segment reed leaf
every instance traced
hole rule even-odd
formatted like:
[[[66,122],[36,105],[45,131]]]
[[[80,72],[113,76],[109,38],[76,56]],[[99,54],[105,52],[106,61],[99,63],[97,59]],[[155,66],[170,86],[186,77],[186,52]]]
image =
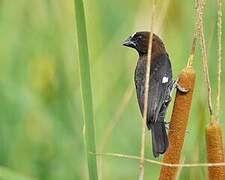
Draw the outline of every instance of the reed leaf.
[[[87,157],[88,166],[89,174],[89,179],[98,180],[97,167],[96,159],[95,155],[94,155],[89,152],[95,153],[96,149],[95,142],[95,132],[94,128],[93,109],[91,86],[89,59],[88,49],[87,36],[85,18],[84,8],[82,0],[75,0],[75,10],[76,24],[79,54],[79,62],[80,72],[81,84],[82,100],[83,106],[84,132],[85,146]]]

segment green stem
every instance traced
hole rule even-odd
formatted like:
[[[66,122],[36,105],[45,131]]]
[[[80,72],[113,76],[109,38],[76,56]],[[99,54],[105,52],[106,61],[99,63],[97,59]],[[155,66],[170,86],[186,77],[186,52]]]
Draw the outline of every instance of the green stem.
[[[98,180],[97,167],[96,159],[95,155],[89,153],[91,152],[95,153],[96,152],[95,141],[95,132],[94,128],[93,109],[92,99],[91,84],[90,75],[89,60],[88,47],[87,38],[84,9],[83,2],[82,0],[74,0],[75,4],[75,11],[77,30],[78,43],[79,55],[80,77],[81,77],[81,88],[82,96],[83,110],[84,126],[85,132],[84,130],[85,145],[87,157],[89,174],[89,179]]]

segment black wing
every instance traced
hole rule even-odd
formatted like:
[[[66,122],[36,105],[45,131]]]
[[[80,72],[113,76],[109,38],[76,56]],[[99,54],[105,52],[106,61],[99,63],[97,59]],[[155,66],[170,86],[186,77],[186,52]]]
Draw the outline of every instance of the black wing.
[[[150,123],[153,123],[159,120],[164,120],[164,118],[159,118],[159,116],[164,116],[167,108],[168,102],[166,102],[169,98],[172,87],[173,82],[172,79],[172,71],[170,62],[169,58],[167,54],[162,54],[151,61],[151,69],[149,86],[148,103],[148,109],[147,124],[150,129]],[[140,109],[143,115],[144,103],[144,95],[145,77],[145,73],[146,69],[145,65],[147,56],[143,57],[140,57],[135,72],[135,80],[137,96]]]

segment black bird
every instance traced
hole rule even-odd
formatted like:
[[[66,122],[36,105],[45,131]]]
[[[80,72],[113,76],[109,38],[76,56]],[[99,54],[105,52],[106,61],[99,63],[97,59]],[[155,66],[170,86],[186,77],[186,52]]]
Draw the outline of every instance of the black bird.
[[[151,130],[152,138],[152,145],[154,158],[165,152],[168,146],[168,141],[166,129],[164,120],[168,105],[171,100],[171,94],[175,83],[172,79],[172,70],[170,60],[163,43],[161,39],[157,35],[153,34],[150,73],[148,101],[147,118],[147,127]],[[137,32],[132,35],[125,41],[124,41],[123,45],[136,49],[139,55],[137,65],[135,71],[135,77],[134,77],[136,88],[137,97],[141,113],[143,116],[144,106],[144,101],[146,69],[148,48],[149,44],[150,32],[143,31],[141,32]]]

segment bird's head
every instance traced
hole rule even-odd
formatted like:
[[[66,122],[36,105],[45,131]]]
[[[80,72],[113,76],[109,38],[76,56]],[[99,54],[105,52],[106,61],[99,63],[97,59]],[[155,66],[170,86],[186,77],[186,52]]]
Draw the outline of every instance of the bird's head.
[[[148,53],[149,41],[150,36],[150,32],[144,31],[140,31],[142,32],[137,32],[133,34],[127,39],[123,42],[123,45],[129,47],[136,49],[139,54],[139,55],[143,55]],[[164,45],[162,41],[158,36],[153,33],[152,48],[152,54],[160,54],[166,52]]]

